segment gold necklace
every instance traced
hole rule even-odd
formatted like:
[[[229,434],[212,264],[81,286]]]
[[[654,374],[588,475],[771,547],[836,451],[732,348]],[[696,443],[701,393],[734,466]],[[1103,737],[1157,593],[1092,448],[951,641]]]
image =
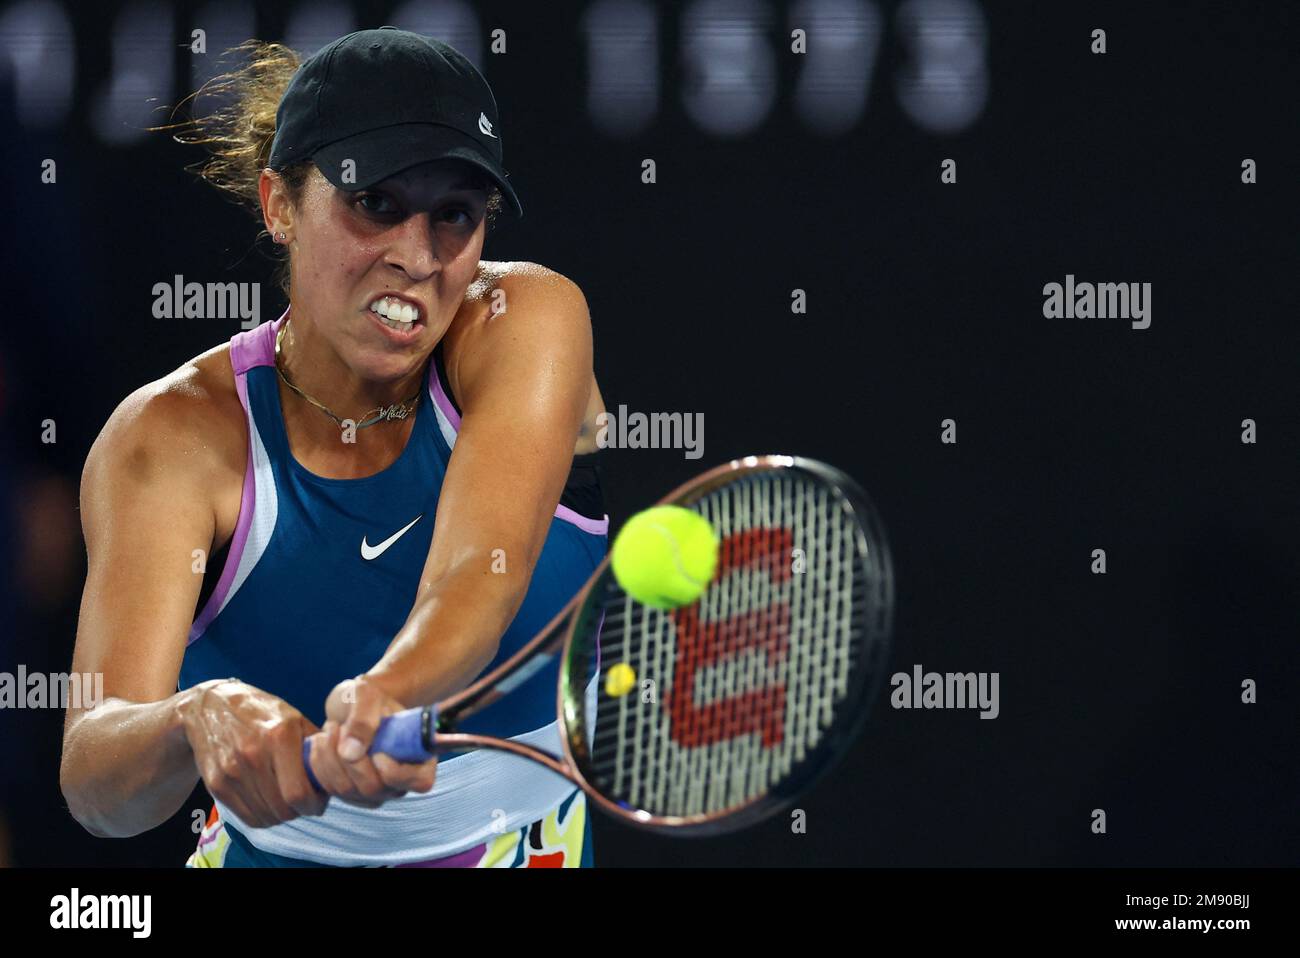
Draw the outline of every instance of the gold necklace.
[[[409,400],[390,405],[377,407],[355,424],[355,428],[362,428],[381,421],[404,420],[413,413],[418,405],[420,397],[420,388]],[[275,366],[280,377],[288,388],[330,416],[342,429],[346,429],[345,420],[339,417],[323,404],[309,396],[287,378],[281,366],[281,342],[289,323],[288,319],[278,332],[275,341]]]

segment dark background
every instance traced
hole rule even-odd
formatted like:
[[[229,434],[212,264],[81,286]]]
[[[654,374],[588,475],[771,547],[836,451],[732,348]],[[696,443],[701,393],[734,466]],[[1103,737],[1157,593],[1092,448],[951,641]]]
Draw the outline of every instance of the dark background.
[[[732,5],[722,23],[767,10],[761,34],[776,70],[776,95],[762,123],[737,137],[714,135],[689,117],[682,98],[699,80],[681,52],[691,4],[645,5],[658,29],[658,110],[643,128],[619,136],[592,122],[582,17],[598,4],[475,3],[482,66],[499,101],[506,162],[527,213],[489,236],[486,259],[539,261],[579,282],[592,309],[598,377],[608,408],[705,414],[704,458],[687,461],[680,449],[607,452],[606,491],[613,525],[703,468],[752,452],[800,453],[833,462],[863,482],[886,520],[894,549],[899,603],[890,671],[999,671],[1002,714],[992,722],[971,711],[894,711],[883,694],[853,755],[806,800],[807,834],[780,820],[729,839],[676,841],[596,821],[597,864],[1070,865],[1295,865],[1300,847],[1296,730],[1300,422],[1297,385],[1295,4],[981,2],[949,5],[846,4],[880,29],[863,115],[833,136],[808,128],[793,93],[804,60],[788,51],[803,8],[780,2]],[[128,4],[43,4],[67,17],[76,80],[67,114],[44,129],[19,118],[9,55],[0,67],[0,148],[6,321],[0,325],[0,493],[3,497],[0,671],[69,669],[84,562],[75,497],[84,454],[117,402],[239,330],[237,321],[153,319],[151,286],[181,272],[189,280],[263,282],[263,320],[282,309],[252,220],[182,168],[201,155],[157,132],[119,143],[93,117],[110,77],[135,64],[173,61],[173,79],[122,99],[172,104],[191,89],[189,31],[207,15],[199,5],[174,4],[162,38],[114,37]],[[57,786],[61,712],[0,711],[0,795],[14,864],[181,864],[192,849],[191,810],[134,840],[94,840],[68,816]],[[988,96],[969,122],[941,131],[902,105],[910,59],[906,10],[918,10],[933,30],[983,38]],[[1069,274],[1088,282],[1152,282],[1153,320],[1146,331],[1117,319],[1044,319],[1042,287]],[[402,20],[393,5],[337,4],[352,20],[325,36]],[[258,4],[254,35],[280,40],[296,4]],[[35,41],[12,21],[0,21],[5,51]],[[507,30],[508,54],[487,53],[488,30]],[[40,184],[40,161],[58,160],[58,184]],[[1107,550],[1108,574],[1090,574],[1092,549]],[[941,420],[957,420],[958,444],[940,443]],[[958,184],[939,183],[943,159],[957,161]],[[1092,29],[1107,30],[1107,54],[1090,53]],[[1258,705],[1240,703],[1245,678],[1258,682]],[[658,183],[640,182],[643,158],[657,160]],[[794,288],[807,290],[808,314],[791,314]],[[1244,158],[1258,162],[1258,184],[1240,182]],[[1092,809],[1107,811],[1107,834],[1090,832]],[[1258,422],[1258,443],[1240,442],[1244,418]],[[57,421],[57,443],[40,443],[43,419]]]

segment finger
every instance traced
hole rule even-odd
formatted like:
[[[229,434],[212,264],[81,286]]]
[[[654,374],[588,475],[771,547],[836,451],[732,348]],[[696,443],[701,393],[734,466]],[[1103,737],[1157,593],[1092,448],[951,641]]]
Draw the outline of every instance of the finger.
[[[378,808],[389,796],[382,795],[383,786],[376,773],[367,777],[365,766],[360,763],[347,763],[338,755],[338,746],[341,736],[341,725],[327,721],[323,736],[316,737],[313,742],[313,771],[319,770],[318,779],[328,792],[343,801],[369,808]]]
[[[327,719],[341,722],[345,720],[350,713],[355,700],[357,679],[348,679],[335,686],[327,696],[325,704],[325,714]]]
[[[365,755],[361,760],[354,762],[343,761],[343,767],[352,782],[354,792],[364,801],[375,803],[375,807],[390,799],[399,797],[404,793],[387,787],[370,757]],[[340,730],[340,741],[343,734]]]
[[[274,813],[255,782],[251,780],[250,771],[241,760],[238,750],[233,744],[222,748],[211,757],[208,772],[204,776],[205,783],[213,797],[219,800],[229,808],[246,824],[252,827],[265,827],[277,823]]]
[[[384,716],[384,699],[373,687],[362,681],[357,681],[351,686],[354,699],[347,717],[342,724],[339,752],[344,761],[360,762],[369,750],[380,722]]]
[[[230,814],[242,822],[253,827],[262,827],[258,824],[259,814],[250,809],[238,793],[229,793],[222,796],[217,795],[213,790],[209,789],[214,798],[220,801]]]
[[[318,792],[308,780],[303,762],[302,731],[296,724],[284,724],[269,737],[271,772],[275,779],[279,799],[298,815],[318,816],[323,813],[327,803],[327,797]]]
[[[385,785],[390,789],[411,792],[428,793],[433,787],[436,776],[437,758],[432,759],[424,763],[406,763],[397,761],[384,754],[376,754],[371,756],[374,765]]]
[[[225,774],[214,759],[202,772],[201,777],[210,795],[219,802],[239,820],[250,825],[255,825],[261,820],[265,810],[252,808],[237,789],[235,780]]]
[[[243,779],[247,783],[244,788],[245,794],[251,787],[260,797],[271,818],[267,825],[276,824],[296,818],[298,814],[283,797],[272,758],[277,746],[269,738],[251,739],[235,751],[244,769]],[[299,768],[302,761],[299,756]]]
[[[339,724],[331,721],[326,723],[322,732],[310,737],[312,745],[310,757],[312,770],[324,793],[346,799],[352,795],[353,789],[352,781],[336,751]]]
[[[386,788],[370,756],[363,754],[359,760],[348,762],[341,746],[344,741],[344,728],[341,724],[337,730],[336,749],[344,770],[352,784],[352,797],[344,800],[375,807],[392,798],[399,797],[401,793],[392,791]]]

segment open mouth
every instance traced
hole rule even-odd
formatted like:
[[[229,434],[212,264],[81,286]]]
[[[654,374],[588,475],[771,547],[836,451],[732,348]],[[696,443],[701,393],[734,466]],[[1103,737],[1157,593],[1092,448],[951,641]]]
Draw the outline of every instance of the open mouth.
[[[408,301],[385,295],[371,303],[369,309],[377,318],[382,325],[399,332],[412,333],[422,321],[420,309]]]

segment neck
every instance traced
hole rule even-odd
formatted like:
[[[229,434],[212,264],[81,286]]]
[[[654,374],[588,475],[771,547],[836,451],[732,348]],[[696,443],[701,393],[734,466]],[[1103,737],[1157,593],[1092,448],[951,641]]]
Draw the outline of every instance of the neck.
[[[424,364],[392,380],[365,379],[350,368],[314,326],[300,315],[296,323],[291,315],[280,331],[277,362],[281,374],[299,391],[327,408],[333,415],[358,425],[375,416],[379,410],[406,407],[410,419],[414,413],[413,401],[421,388]],[[289,392],[296,403],[309,408],[314,415],[337,430],[338,426],[327,413],[290,388]],[[384,428],[396,419],[375,422],[365,430]]]

